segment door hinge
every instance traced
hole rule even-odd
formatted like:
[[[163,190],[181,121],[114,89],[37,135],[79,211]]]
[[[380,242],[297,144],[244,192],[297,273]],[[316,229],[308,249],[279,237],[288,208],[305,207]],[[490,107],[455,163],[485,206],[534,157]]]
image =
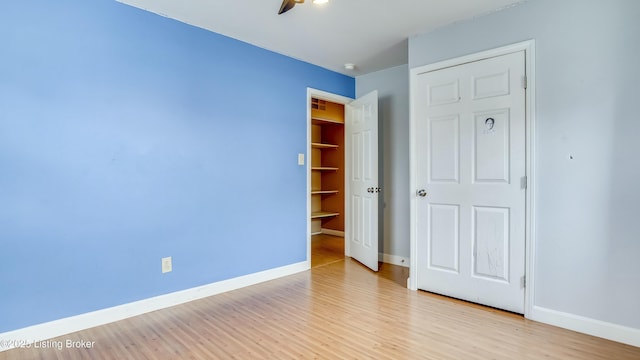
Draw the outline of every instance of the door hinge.
[[[522,276],[521,279],[521,287],[524,288],[526,287],[526,276]]]
[[[527,188],[528,181],[527,176],[523,176],[522,178],[521,176],[521,189],[522,189],[526,190]]]
[[[528,79],[526,75],[525,74],[522,78],[522,85],[524,89],[527,89],[528,87]]]

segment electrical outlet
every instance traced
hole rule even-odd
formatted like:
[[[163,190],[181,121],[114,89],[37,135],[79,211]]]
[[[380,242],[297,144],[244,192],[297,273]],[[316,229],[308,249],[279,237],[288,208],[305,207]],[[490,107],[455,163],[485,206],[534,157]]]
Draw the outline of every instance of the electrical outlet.
[[[167,273],[172,271],[172,258],[170,257],[164,257],[166,258],[162,258],[162,273]]]
[[[305,157],[303,153],[299,153],[298,156],[298,165],[304,165],[305,161],[304,159]]]

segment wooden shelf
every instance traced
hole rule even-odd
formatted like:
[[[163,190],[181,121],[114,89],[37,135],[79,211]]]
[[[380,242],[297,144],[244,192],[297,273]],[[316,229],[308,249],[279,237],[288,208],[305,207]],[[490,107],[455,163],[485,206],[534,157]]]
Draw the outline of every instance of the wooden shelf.
[[[315,117],[313,118],[312,119],[312,124],[317,125],[332,125],[330,124],[337,125],[344,125],[344,122],[333,119]]]
[[[316,191],[311,191],[312,196],[313,195],[324,194],[336,194],[340,192],[337,190],[314,190]]]
[[[335,149],[339,147],[339,145],[332,144],[316,143],[312,143],[312,148],[327,149]]]
[[[334,167],[312,167],[311,170],[324,171],[336,171],[340,168]]]
[[[340,215],[338,212],[318,211],[320,212],[314,212],[311,214],[311,218],[314,219],[321,218],[334,217]]]

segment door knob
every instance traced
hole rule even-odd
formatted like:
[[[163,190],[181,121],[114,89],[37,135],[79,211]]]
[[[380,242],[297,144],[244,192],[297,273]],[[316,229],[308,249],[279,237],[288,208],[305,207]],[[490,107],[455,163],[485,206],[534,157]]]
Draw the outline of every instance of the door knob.
[[[373,187],[369,187],[368,189],[367,187],[367,191],[368,193],[372,193],[374,192],[374,188]]]
[[[416,194],[421,197],[426,197],[427,195],[427,193],[425,189],[421,189],[417,191]]]

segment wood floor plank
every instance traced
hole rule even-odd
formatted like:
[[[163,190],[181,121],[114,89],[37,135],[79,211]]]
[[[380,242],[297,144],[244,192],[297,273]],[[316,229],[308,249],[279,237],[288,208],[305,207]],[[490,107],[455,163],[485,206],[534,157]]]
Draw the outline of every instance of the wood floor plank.
[[[380,274],[376,274],[349,258],[326,254],[312,270],[279,279],[60,337],[52,341],[81,340],[96,341],[93,349],[16,349],[0,353],[0,360],[29,359],[435,359],[597,359],[640,360],[640,348],[614,342],[527,320],[518,315],[425,292],[416,292],[405,289],[407,269],[382,263]]]

